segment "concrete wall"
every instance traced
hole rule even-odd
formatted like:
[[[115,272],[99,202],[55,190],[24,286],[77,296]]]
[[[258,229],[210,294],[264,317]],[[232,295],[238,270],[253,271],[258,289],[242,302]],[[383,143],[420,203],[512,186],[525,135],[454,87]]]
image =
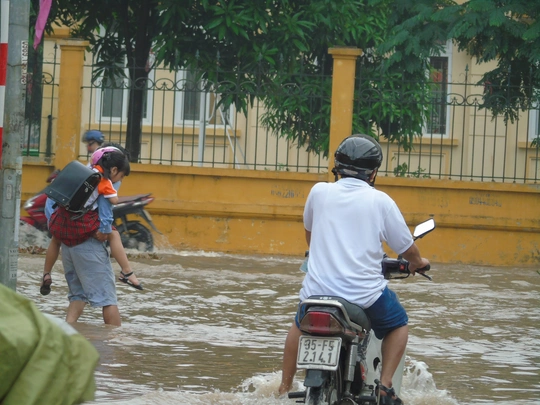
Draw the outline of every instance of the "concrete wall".
[[[238,253],[302,256],[306,246],[302,221],[303,207],[310,189],[318,181],[327,181],[326,175],[299,173],[236,170],[133,164],[131,174],[123,183],[120,194],[126,195],[150,192],[157,198],[149,207],[155,223],[164,236],[155,235],[157,248],[189,249]],[[504,266],[540,265],[540,212],[540,186],[381,177],[377,179],[377,187],[395,199],[411,229],[418,223],[432,216],[438,225],[436,230],[418,243],[423,255],[438,263],[462,263]],[[23,165],[22,200],[26,200],[45,186],[45,179],[54,167],[43,165]]]

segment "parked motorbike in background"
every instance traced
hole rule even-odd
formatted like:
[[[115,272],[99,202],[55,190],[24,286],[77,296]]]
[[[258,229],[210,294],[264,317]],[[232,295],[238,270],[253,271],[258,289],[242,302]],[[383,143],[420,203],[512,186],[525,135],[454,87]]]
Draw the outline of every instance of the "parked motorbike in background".
[[[47,198],[46,194],[41,192],[28,200],[27,200],[23,206],[24,210],[28,213],[28,216],[22,216],[21,214],[20,221],[21,225],[25,223],[35,228],[40,231],[48,233],[47,220],[45,214],[45,205]],[[50,234],[47,235],[50,237]]]
[[[113,224],[117,229],[120,234],[123,246],[130,249],[135,249],[143,251],[152,251],[154,246],[153,237],[151,232],[142,222],[135,220],[128,220],[127,215],[136,215],[144,219],[151,229],[160,234],[162,233],[157,229],[153,223],[150,215],[145,207],[155,199],[149,194],[140,194],[131,196],[119,197],[119,203],[113,207],[114,222]]]
[[[303,317],[300,321],[300,330],[304,333],[300,338],[297,361],[297,368],[306,370],[304,382],[305,391],[289,393],[289,398],[297,398],[298,402],[310,405],[378,405],[380,398],[376,396],[381,360],[381,341],[377,339],[371,330],[369,318],[361,308],[338,296],[312,296],[300,303],[305,309]],[[386,279],[401,279],[410,276],[409,263],[399,255],[397,259],[385,257],[382,263],[382,272]],[[432,218],[416,226],[413,235],[415,240],[424,236],[435,228],[435,223]],[[399,396],[404,369],[404,354],[393,378],[393,387]],[[428,271],[428,266],[417,270]],[[418,273],[429,279],[427,275]]]
[[[142,251],[152,251],[154,247],[153,234],[141,221],[128,219],[128,215],[133,215],[141,217],[150,227],[154,231],[160,234],[162,233],[153,224],[150,214],[145,209],[147,205],[154,201],[154,197],[149,194],[138,194],[138,195],[119,197],[119,203],[113,207],[114,225],[120,234],[123,245],[126,249],[136,249]],[[25,223],[45,233],[50,237],[47,225],[47,220],[45,214],[45,204],[48,196],[42,190],[38,194],[27,200],[23,207],[29,215],[20,217],[21,224]],[[47,179],[48,184],[54,180],[59,171],[54,171]]]

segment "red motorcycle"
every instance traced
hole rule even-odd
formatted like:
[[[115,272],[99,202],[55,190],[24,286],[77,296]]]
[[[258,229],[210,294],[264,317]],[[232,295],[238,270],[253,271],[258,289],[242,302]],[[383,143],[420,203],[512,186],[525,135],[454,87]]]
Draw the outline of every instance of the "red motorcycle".
[[[138,195],[119,197],[119,203],[113,207],[114,225],[120,234],[124,248],[135,249],[143,251],[152,251],[154,247],[153,236],[150,230],[141,221],[133,220],[128,220],[127,215],[136,215],[142,217],[151,228],[157,233],[162,234],[155,226],[152,221],[150,214],[146,211],[145,207],[155,199],[150,194],[138,194]],[[45,215],[45,204],[48,196],[42,191],[25,202],[23,207],[29,215],[20,217],[21,224],[27,224],[45,233],[50,237],[47,224],[47,219]],[[47,182],[50,183],[57,175],[59,171],[55,171],[48,177]]]
[[[21,214],[20,221],[21,225],[25,223],[43,232],[47,233],[49,237],[52,235],[48,232],[47,219],[45,215],[45,205],[47,198],[47,196],[42,189],[39,193],[27,200],[23,207],[28,214],[28,216],[22,216]],[[59,172],[60,171],[55,169],[47,179],[47,183],[51,183],[55,179]]]

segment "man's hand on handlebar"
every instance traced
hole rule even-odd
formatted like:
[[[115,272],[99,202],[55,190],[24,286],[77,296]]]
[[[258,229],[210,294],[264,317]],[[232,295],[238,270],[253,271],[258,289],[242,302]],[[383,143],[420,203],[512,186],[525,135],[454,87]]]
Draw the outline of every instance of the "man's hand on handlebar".
[[[421,258],[421,263],[415,263],[409,262],[409,270],[413,276],[418,272],[418,273],[423,274],[430,269],[430,262],[425,258]]]
[[[411,274],[415,275],[417,271],[423,275],[423,271],[429,270],[429,265],[430,265],[429,261],[421,256],[418,248],[414,242],[406,251],[401,254],[409,263],[408,268]]]
[[[421,265],[417,265],[417,266],[409,264],[409,270],[413,276],[417,273],[431,281],[432,281],[432,277],[424,273],[429,270],[430,270],[430,264],[428,260],[424,258],[421,258]]]

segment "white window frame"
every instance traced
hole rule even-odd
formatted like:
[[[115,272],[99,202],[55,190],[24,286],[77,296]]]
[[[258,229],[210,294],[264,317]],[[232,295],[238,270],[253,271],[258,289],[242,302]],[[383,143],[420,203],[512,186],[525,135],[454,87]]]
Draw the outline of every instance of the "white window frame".
[[[226,117],[221,117],[221,124],[209,123],[213,116],[213,111],[211,111],[211,96],[213,93],[208,91],[200,93],[199,110],[199,120],[189,120],[184,118],[185,93],[182,89],[175,92],[175,101],[174,122],[175,126],[199,126],[203,125],[201,118],[203,116],[202,112],[204,112],[204,125],[208,128],[230,128],[233,126],[234,116],[233,107],[231,106]],[[183,69],[178,71],[177,70],[176,82],[179,83],[179,87],[184,87],[183,85],[186,80],[187,69]],[[225,124],[225,119],[228,122]]]
[[[102,114],[102,103],[104,92],[100,86],[96,92],[95,119],[96,122],[113,123],[127,123],[127,117],[129,97],[129,91],[127,87],[122,91],[122,111],[120,117],[115,117],[107,116]],[[142,120],[143,125],[152,125],[153,117],[152,118],[153,106],[153,93],[152,88],[148,88],[146,106],[146,119],[144,116]],[[149,73],[148,78],[149,83],[153,83],[155,78],[155,72],[153,68]],[[124,85],[128,79],[129,81],[129,73],[127,68],[124,68],[124,73],[127,77],[122,78]],[[103,76],[100,80],[104,80]]]
[[[448,40],[445,45],[443,51],[436,57],[446,57],[448,66],[447,79],[447,90],[446,88],[447,96],[447,103],[450,104],[450,100],[452,77],[452,57],[453,45],[451,40]],[[449,138],[450,120],[450,106],[448,104],[446,114],[446,122],[445,126],[446,130],[444,134],[440,133],[433,133],[428,131],[428,127],[426,122],[423,128],[423,135],[426,136],[436,138]]]

